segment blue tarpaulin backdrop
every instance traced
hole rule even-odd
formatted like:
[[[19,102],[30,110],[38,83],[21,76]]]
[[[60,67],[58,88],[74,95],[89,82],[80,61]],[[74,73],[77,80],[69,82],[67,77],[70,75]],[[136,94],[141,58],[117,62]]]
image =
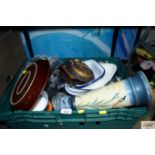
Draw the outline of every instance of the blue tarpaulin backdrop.
[[[132,50],[135,42],[137,31],[137,29],[135,28],[122,28],[118,33],[118,35],[116,45],[115,52],[114,56],[122,59],[127,60],[130,55],[131,57],[132,52],[133,52]]]
[[[65,57],[110,57],[111,55],[112,44],[114,28],[96,28],[92,27],[94,28],[66,28],[60,29],[52,28],[48,29],[38,30],[29,31],[29,35],[34,55],[44,55],[48,56]],[[126,60],[131,53],[135,41],[137,30],[136,28],[121,28],[118,33],[114,56]],[[22,37],[26,53],[29,55],[28,52],[29,53],[25,39],[23,34],[22,33]]]

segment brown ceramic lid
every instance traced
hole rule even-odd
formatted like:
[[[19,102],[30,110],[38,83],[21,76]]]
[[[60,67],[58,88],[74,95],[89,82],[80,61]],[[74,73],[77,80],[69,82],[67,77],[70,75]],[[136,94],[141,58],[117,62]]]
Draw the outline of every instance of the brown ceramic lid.
[[[16,109],[27,110],[31,109],[35,103],[43,89],[44,89],[47,83],[49,76],[50,72],[49,61],[40,59],[41,60],[37,60],[31,63],[25,68],[25,72],[23,72],[17,81],[13,89],[10,101],[11,101],[12,106]]]
[[[64,63],[61,67],[64,72],[71,80],[77,80],[82,82],[80,83],[85,83],[90,81],[94,79],[94,75],[91,69],[84,63],[78,59],[72,59],[68,60],[65,64]]]
[[[70,71],[76,78],[77,79],[83,82],[88,82],[94,79],[94,75],[90,68],[84,63],[78,59],[73,59],[75,60],[69,60],[69,64],[67,66]]]

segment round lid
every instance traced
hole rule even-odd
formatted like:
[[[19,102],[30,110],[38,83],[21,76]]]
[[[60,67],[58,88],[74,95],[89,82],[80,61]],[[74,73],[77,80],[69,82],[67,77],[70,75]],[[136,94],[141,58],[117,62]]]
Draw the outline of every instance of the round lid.
[[[61,67],[65,74],[72,80],[78,80],[80,84],[81,83],[85,83],[90,81],[94,79],[94,75],[92,71],[87,65],[87,64],[84,63],[78,59],[72,59],[68,60],[65,64],[64,63]]]
[[[69,63],[70,61],[70,66],[73,72],[80,76],[81,77],[86,78],[90,79],[89,78],[93,79],[94,77],[93,73],[89,67],[84,63],[78,59],[74,59],[76,60],[70,60]]]

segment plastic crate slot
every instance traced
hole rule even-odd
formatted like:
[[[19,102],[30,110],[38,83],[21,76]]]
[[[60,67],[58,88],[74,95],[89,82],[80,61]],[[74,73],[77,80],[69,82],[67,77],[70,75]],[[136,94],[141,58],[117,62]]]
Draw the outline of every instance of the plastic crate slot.
[[[80,122],[79,124],[80,126],[84,126],[86,124],[84,122]]]
[[[96,125],[100,125],[102,123],[100,121],[96,121],[95,123]]]

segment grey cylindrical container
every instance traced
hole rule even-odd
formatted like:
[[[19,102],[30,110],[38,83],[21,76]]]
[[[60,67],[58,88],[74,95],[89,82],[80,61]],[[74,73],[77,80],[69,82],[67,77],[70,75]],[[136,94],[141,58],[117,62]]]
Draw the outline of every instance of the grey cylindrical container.
[[[75,97],[75,105],[78,110],[83,109],[102,109],[113,108],[126,107],[133,106],[146,105],[148,106],[152,104],[152,92],[148,81],[144,73],[140,71],[133,76],[121,81],[111,84],[108,85],[94,91],[91,91],[89,92]]]
[[[151,105],[152,103],[152,91],[150,87],[149,83],[145,75],[142,71],[139,71],[138,73],[133,76],[128,78],[127,81],[129,82],[130,88],[132,92],[133,97],[132,95],[133,104],[138,105],[136,106],[141,105]]]

